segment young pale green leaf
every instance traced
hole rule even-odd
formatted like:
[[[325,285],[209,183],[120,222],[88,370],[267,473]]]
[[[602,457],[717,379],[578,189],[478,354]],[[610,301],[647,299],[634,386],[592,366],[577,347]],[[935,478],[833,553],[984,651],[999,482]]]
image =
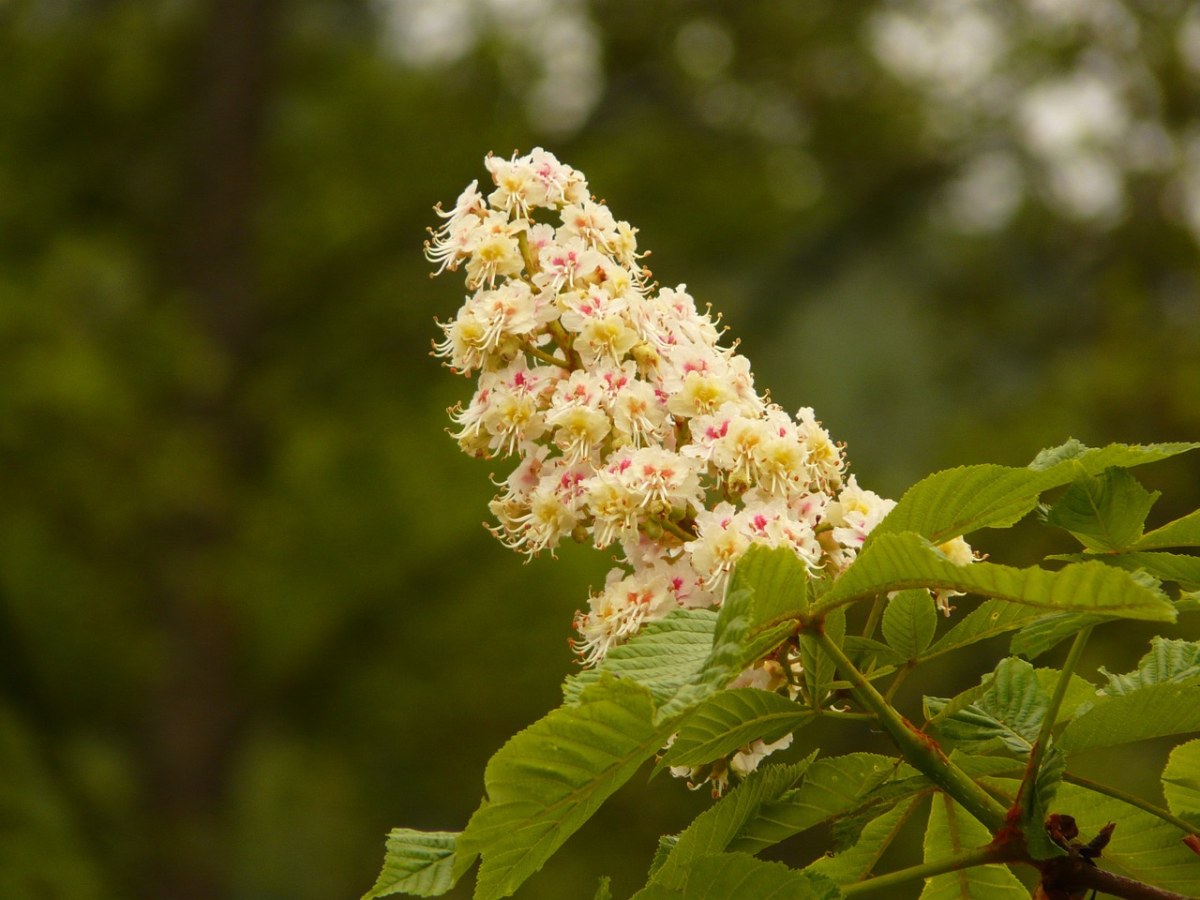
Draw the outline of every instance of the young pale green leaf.
[[[729,845],[729,850],[756,853],[806,829],[857,809],[874,788],[886,781],[897,771],[900,761],[894,758],[864,753],[856,753],[820,760],[812,764],[800,785],[774,801],[765,803],[745,825]]]
[[[949,652],[1021,627],[1025,624],[1046,615],[1043,610],[1017,603],[993,599],[989,599],[979,605],[960,620],[929,649],[926,658]]]
[[[1191,547],[1200,547],[1200,510],[1197,510],[1143,535],[1134,546],[1134,550],[1150,550]]]
[[[1117,552],[1126,550],[1141,537],[1146,517],[1160,493],[1147,491],[1126,469],[1111,467],[1096,475],[1088,475],[1074,481],[1060,500],[1051,507],[1045,518],[1047,524],[1069,531],[1089,550]]]
[[[675,610],[660,621],[649,623],[629,642],[611,649],[600,665],[567,678],[563,685],[564,700],[569,704],[578,703],[583,691],[600,680],[605,673],[634,681],[648,688],[657,704],[665,703],[683,688],[697,680],[712,650],[717,613],[710,609]]]
[[[823,706],[837,673],[836,663],[821,646],[818,638],[810,633],[802,632],[799,636],[799,644],[809,701],[815,709]],[[824,625],[825,633],[841,646],[845,636],[845,610],[835,609],[826,617]]]
[[[869,545],[814,606],[820,612],[886,592],[921,587],[973,593],[1047,609],[1095,613],[1156,621],[1174,621],[1175,608],[1168,598],[1141,578],[1097,562],[1077,563],[1054,572],[1035,567],[1020,569],[983,562],[959,566],[916,534],[890,534],[879,537]]]
[[[1200,738],[1181,744],[1172,750],[1162,776],[1163,791],[1170,811],[1182,819],[1200,826]]]
[[[805,871],[821,874],[839,885],[850,884],[869,876],[882,855],[891,845],[918,806],[923,802],[923,796],[916,796],[897,804],[872,820],[863,827],[858,839],[852,846],[838,854],[819,858],[807,867]]]
[[[750,629],[754,631],[765,625],[786,617],[800,615],[806,611],[810,576],[807,568],[791,550],[782,547],[770,548],[763,545],[753,545],[737,563],[730,578],[726,595],[732,595],[745,590],[750,592]]]
[[[1187,613],[1200,611],[1200,591],[1182,592],[1175,604],[1176,610],[1180,613]]]
[[[382,870],[374,886],[362,899],[367,900],[398,894],[422,897],[436,897],[447,893],[454,885],[456,878],[453,873],[457,832],[424,832],[408,829],[393,829],[387,837],[385,857]]]
[[[908,490],[868,539],[868,545],[880,535],[914,531],[937,544],[985,527],[1009,527],[1034,509],[1042,492],[1111,467],[1131,467],[1160,460],[1196,448],[1200,445],[1184,443],[1135,446],[1114,444],[1101,449],[1087,448],[1075,441],[1041,453],[1028,468],[1014,468],[996,465],[980,465],[946,470],[929,476]]]
[[[882,632],[887,643],[905,659],[917,659],[929,646],[936,632],[938,617],[934,601],[928,591],[918,589],[899,592],[888,601],[882,617]]]
[[[475,895],[478,900],[508,897],[556,851],[637,768],[660,748],[674,728],[656,723],[653,699],[647,687],[606,674],[582,692],[577,705],[560,707],[512,738],[490,760],[484,773],[487,797],[458,839],[457,853],[482,856]]]
[[[1111,616],[1103,616],[1084,613],[1057,613],[1039,618],[1026,625],[1015,635],[1010,643],[1010,652],[1021,655],[1030,660],[1035,659],[1068,638],[1072,637],[1084,628],[1116,620]]]
[[[1005,865],[993,864],[957,870],[928,878],[920,896],[921,900],[1028,900],[1029,893]],[[940,793],[933,798],[924,839],[924,861],[930,864],[988,844],[992,838],[988,830],[948,796]]]
[[[684,720],[673,743],[660,762],[660,766],[695,766],[722,758],[757,739],[772,743],[815,719],[814,712],[779,694],[754,688],[739,688],[719,692],[701,704]]]
[[[1064,728],[1056,745],[1068,753],[1113,746],[1162,736],[1200,731],[1200,686],[1180,684],[1155,684],[1129,693],[1098,701],[1094,707],[1075,718]]]
[[[1037,736],[1050,699],[1029,662],[1015,658],[1006,658],[997,666],[988,689],[969,706],[939,720],[937,728],[939,733],[965,749],[982,746],[998,740],[1015,753],[1027,754]]]
[[[1054,803],[1055,811],[1073,816],[1079,829],[1081,841],[1091,840],[1107,823],[1116,822],[1116,828],[1109,843],[1104,849],[1099,864],[1105,869],[1127,877],[1190,897],[1200,897],[1200,858],[1185,846],[1179,829],[1157,817],[1114,798],[1065,782],[1060,787]]]
[[[1151,685],[1172,683],[1179,684],[1191,684],[1200,682],[1200,642],[1170,639],[1157,636],[1151,639],[1151,650],[1140,660],[1136,671],[1122,675],[1114,675],[1101,668],[1099,672],[1110,680],[1104,689],[1105,693],[1112,696],[1130,693]]]
[[[797,764],[763,766],[696,819],[672,843],[665,857],[652,871],[652,882],[671,888],[682,888],[697,861],[709,855],[724,852],[747,824],[759,814],[764,804],[775,801],[802,778],[815,757],[815,752]]]

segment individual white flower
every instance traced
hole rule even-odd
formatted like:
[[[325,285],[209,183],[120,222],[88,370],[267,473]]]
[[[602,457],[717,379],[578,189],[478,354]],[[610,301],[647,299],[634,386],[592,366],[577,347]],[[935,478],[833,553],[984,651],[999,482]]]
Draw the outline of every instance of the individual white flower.
[[[760,739],[752,742],[730,758],[729,768],[741,777],[745,777],[756,770],[761,761],[772,753],[790,746],[795,735],[789,733],[776,741],[768,744]]]
[[[587,199],[578,204],[567,204],[561,211],[562,227],[558,230],[563,237],[577,237],[597,249],[612,250],[617,240],[617,223],[607,206]]]
[[[936,550],[957,566],[965,566],[976,562],[980,559],[963,537],[959,536],[938,545]],[[938,608],[947,618],[953,609],[949,599],[959,596],[963,596],[964,592],[953,591],[945,589],[938,589],[933,591],[933,597]]]
[[[860,488],[853,474],[834,501],[827,508],[827,523],[833,526],[832,535],[839,545],[854,554],[861,548],[871,530],[896,506],[895,501],[883,498],[874,492]]]

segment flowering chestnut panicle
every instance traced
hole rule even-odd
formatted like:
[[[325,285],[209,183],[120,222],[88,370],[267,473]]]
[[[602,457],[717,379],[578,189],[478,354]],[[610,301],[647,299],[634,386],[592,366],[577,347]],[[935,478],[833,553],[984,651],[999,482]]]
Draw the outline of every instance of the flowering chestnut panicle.
[[[1200,739],[1178,745],[1163,770],[1166,807],[1072,773],[1077,753],[1151,738],[1200,731],[1200,643],[1158,636],[1135,673],[1103,676],[1084,699],[1076,667],[1092,629],[1127,618],[1167,624],[1200,606],[1200,557],[1162,551],[1200,546],[1200,511],[1146,533],[1144,523],[1155,498],[1127,470],[1194,449],[1198,444],[1084,446],[1073,440],[1038,455],[1028,467],[970,466],[932,474],[894,502],[862,487],[810,407],[790,414],[757,389],[749,362],[684,286],[660,287],[643,264],[635,229],[590,195],[584,175],[539,147],[527,155],[485,159],[493,188],[466,187],[424,248],[437,273],[464,272],[468,295],[433,347],[436,358],[478,384],[469,402],[451,408],[452,435],[464,453],[513,461],[490,505],[494,536],[529,559],[570,539],[612,553],[615,565],[573,621],[580,671],[564,684],[565,704],[507,742],[484,772],[487,796],[462,833],[394,830],[373,898],[398,893],[440,896],[480,859],[476,898],[508,897],[643,763],[652,758],[693,787],[709,785],[719,808],[661,844],[641,898],[847,897],[924,879],[929,896],[1007,898],[1030,895],[1009,867],[1036,869],[1039,897],[1073,896],[1091,887],[1121,897],[1181,897],[1200,893]],[[1011,630],[1013,653],[957,698],[924,697],[926,721],[918,727],[892,704],[908,673],[925,661]],[[963,537],[977,529],[1011,527],[1036,508],[1042,523],[1078,539],[1082,552],[1052,558],[1054,567],[1012,568],[984,560]],[[899,752],[764,762],[819,716],[887,733]],[[821,823],[839,823],[841,850],[799,870],[755,859],[752,854]],[[928,809],[924,862],[881,875],[872,868],[917,808]],[[940,611],[948,618],[951,597],[985,598],[938,637]],[[1063,669],[1034,669],[1030,660],[1072,638]],[[847,634],[847,608],[870,608],[860,634]]]

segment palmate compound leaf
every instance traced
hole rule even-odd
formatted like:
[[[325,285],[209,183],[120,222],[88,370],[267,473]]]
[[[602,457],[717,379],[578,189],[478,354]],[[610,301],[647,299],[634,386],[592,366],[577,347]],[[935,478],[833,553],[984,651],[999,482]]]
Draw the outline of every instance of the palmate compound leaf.
[[[1145,519],[1160,493],[1147,491],[1132,474],[1121,468],[1111,467],[1096,475],[1087,475],[1074,481],[1063,495],[1048,511],[1045,518],[1046,524],[1066,530],[1076,537],[1088,550],[1117,552],[1127,549],[1142,535]]]
[[[920,900],[1028,900],[1029,893],[1007,867],[1001,863],[967,868],[942,874],[927,879]],[[993,838],[987,829],[947,795],[938,792],[933,798],[924,839],[924,862],[931,863],[988,844]]]
[[[1120,745],[1162,736],[1200,732],[1200,684],[1153,684],[1123,695],[1097,699],[1095,705],[1072,720],[1062,731],[1056,745],[1068,753]]]
[[[1178,746],[1172,750],[1162,776],[1163,791],[1168,807],[1173,814],[1200,827],[1200,739],[1194,739]]]
[[[477,854],[482,856],[475,896],[480,900],[509,896],[554,853],[635,770],[661,747],[674,727],[656,722],[654,705],[649,688],[606,674],[582,692],[576,705],[560,707],[512,738],[490,760],[485,771],[486,798],[458,840],[457,875]]]
[[[1109,822],[1117,823],[1112,838],[1097,862],[1100,868],[1190,897],[1200,897],[1200,858],[1183,843],[1184,834],[1175,826],[1149,813],[1113,798],[1070,783],[1062,783],[1053,802],[1053,811],[1074,816],[1082,841],[1090,840]]]
[[[1111,467],[1125,468],[1153,462],[1196,448],[1200,444],[1180,443],[1139,446],[1115,444],[1099,449],[1088,448],[1073,439],[1060,447],[1044,451],[1025,469],[994,465],[979,465],[946,470],[929,476],[910,488],[868,539],[867,547],[880,536],[905,532],[916,532],[937,544],[985,527],[1007,527],[1016,523],[1034,508],[1043,492]]]
[[[673,743],[662,759],[660,766],[696,766],[719,759],[757,739],[772,743],[815,719],[814,712],[779,694],[754,688],[738,688],[720,692],[703,702],[684,720]]]
[[[959,566],[915,533],[882,535],[871,542],[827,592],[814,601],[814,611],[821,612],[883,593],[912,588],[930,588],[972,593],[1050,610],[1093,613],[1156,621],[1174,621],[1176,611],[1171,601],[1143,577],[1094,562],[1076,563],[1054,572],[1036,567],[1016,568],[983,562]]]
[[[385,858],[382,870],[373,888],[362,899],[369,900],[397,894],[424,897],[442,896],[452,888],[456,880],[453,871],[457,832],[424,832],[407,829],[394,829],[387,837]]]

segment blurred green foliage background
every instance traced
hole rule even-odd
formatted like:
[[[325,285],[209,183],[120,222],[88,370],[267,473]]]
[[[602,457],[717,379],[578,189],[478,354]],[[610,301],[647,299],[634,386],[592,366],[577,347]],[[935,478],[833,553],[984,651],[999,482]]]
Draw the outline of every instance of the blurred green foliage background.
[[[453,275],[430,284],[420,248],[434,201],[450,201],[482,171],[481,156],[544,145],[587,174],[594,191],[639,228],[657,278],[713,304],[782,406],[814,405],[865,485],[892,496],[935,467],[985,461],[1019,465],[1072,435],[1091,445],[1200,438],[1200,11],[1182,0],[955,0],[719,2],[712,0],[11,0],[0,4],[0,836],[0,896],[7,898],[354,898],[373,883],[390,826],[459,829],[480,798],[484,762],[507,737],[558,702],[572,614],[607,569],[605,555],[574,547],[524,566],[483,530],[490,464],[461,458],[445,433],[444,409],[471,389],[428,358],[434,315],[452,316],[464,291]],[[677,830],[710,801],[665,778],[628,787],[523,891],[524,897],[590,897],[597,875],[611,873],[618,894],[639,884],[658,834]],[[1144,473],[1165,496],[1151,517],[1158,523],[1200,504],[1200,468],[1186,457]],[[1028,528],[975,541],[1000,560],[1022,563],[1070,545]],[[1146,634],[1126,627],[1093,645],[1087,664],[1129,665],[1144,652]],[[979,677],[977,657],[912,680],[912,714],[923,690],[946,695]],[[1095,764],[1153,792],[1153,751]],[[826,729],[794,748],[880,746],[879,736]],[[817,852],[802,839],[778,855],[799,862]]]

